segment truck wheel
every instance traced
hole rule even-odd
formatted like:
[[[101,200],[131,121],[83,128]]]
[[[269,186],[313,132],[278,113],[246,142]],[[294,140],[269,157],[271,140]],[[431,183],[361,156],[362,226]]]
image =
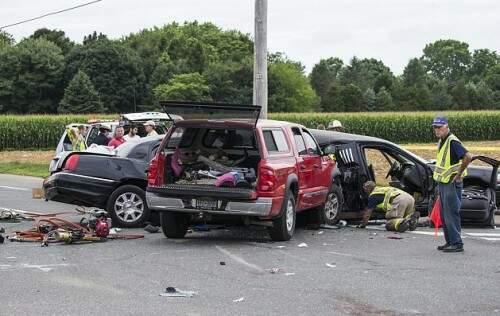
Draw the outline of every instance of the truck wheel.
[[[134,185],[124,185],[119,187],[113,192],[108,200],[107,209],[114,225],[122,227],[140,227],[149,217],[150,211],[147,205],[144,190]]]
[[[188,214],[172,212],[160,212],[160,221],[163,233],[168,238],[182,238],[186,235],[189,224],[189,216]]]
[[[292,194],[292,192],[288,191],[285,196],[285,199],[283,204],[280,217],[274,220],[273,221],[273,227],[269,227],[268,231],[273,241],[286,241],[290,240],[293,235],[295,229],[296,219],[296,209],[295,200]]]
[[[326,200],[324,204],[316,209],[318,213],[320,224],[335,225],[340,220],[341,208],[343,204],[343,197],[342,192],[339,186],[333,183],[329,192]]]

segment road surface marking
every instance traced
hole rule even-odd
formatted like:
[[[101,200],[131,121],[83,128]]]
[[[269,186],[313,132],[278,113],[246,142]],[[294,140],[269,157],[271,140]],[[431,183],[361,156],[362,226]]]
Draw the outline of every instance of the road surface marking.
[[[467,235],[477,237],[500,237],[500,233],[466,233]]]
[[[262,268],[254,264],[250,263],[246,261],[242,258],[221,247],[217,245],[215,247],[221,252],[229,257],[235,261],[250,268],[251,269],[263,274],[264,273],[266,273],[266,271]]]
[[[490,241],[500,241],[500,237],[496,238],[486,237],[479,237],[479,238]]]
[[[2,188],[14,190],[29,191],[30,191],[30,189],[19,187],[4,186],[0,185],[0,188]]]

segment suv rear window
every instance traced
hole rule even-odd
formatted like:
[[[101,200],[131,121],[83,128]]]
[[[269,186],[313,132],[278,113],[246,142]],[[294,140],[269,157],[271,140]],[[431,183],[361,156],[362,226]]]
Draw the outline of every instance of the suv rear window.
[[[287,152],[289,151],[288,144],[287,144],[285,136],[282,130],[278,129],[274,130],[275,129],[271,130],[264,130],[263,133],[264,138],[267,150],[269,153],[278,152]]]
[[[187,128],[177,127],[172,133],[166,147],[172,149],[179,147],[180,148],[186,148],[191,146],[198,132],[198,129],[194,128]]]
[[[255,142],[254,133],[252,129],[208,129],[205,134],[203,140],[203,145],[208,148],[222,148],[226,149],[235,148],[255,148]]]

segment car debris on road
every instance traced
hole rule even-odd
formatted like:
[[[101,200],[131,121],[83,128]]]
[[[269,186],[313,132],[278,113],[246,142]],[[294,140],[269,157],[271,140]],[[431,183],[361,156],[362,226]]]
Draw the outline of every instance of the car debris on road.
[[[167,287],[164,293],[160,293],[159,296],[166,297],[182,297],[191,298],[199,293],[196,292],[194,291],[186,291],[177,289],[174,287]]]

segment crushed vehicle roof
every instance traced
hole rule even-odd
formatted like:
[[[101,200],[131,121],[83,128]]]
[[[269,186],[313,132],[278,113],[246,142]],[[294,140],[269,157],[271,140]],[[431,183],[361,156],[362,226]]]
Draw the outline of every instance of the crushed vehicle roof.
[[[369,136],[354,134],[332,131],[313,129],[309,129],[313,134],[320,145],[325,145],[330,143],[334,141],[337,142],[342,142],[346,143],[355,141],[372,142],[383,143],[392,145],[399,146],[389,141],[379,138]]]

